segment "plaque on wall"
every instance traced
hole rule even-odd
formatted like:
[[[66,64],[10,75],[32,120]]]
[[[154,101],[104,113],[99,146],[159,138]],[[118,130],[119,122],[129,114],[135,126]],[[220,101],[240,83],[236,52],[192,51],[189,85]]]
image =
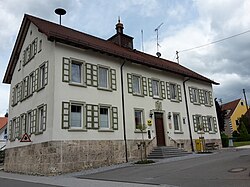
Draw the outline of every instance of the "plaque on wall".
[[[160,101],[156,101],[155,104],[155,108],[157,111],[161,111],[162,109],[162,103]]]

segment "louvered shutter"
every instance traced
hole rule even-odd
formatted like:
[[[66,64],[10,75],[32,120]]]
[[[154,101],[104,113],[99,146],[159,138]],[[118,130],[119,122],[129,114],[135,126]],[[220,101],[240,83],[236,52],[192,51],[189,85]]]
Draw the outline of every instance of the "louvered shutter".
[[[20,132],[20,117],[19,115],[16,119],[15,133],[15,138],[19,138]]]
[[[208,132],[208,126],[206,122],[207,117],[206,116],[202,116],[202,120],[203,128],[204,132]]]
[[[203,104],[204,102],[204,98],[202,97],[203,91],[204,90],[198,89],[199,101],[200,104]]]
[[[198,131],[198,127],[196,119],[196,117],[197,116],[193,115],[193,119],[194,131],[197,132]]]
[[[214,132],[218,132],[217,121],[216,122],[216,117],[213,117],[213,122],[214,128]]]
[[[70,125],[69,122],[70,124],[70,103],[68,102],[62,102],[62,129],[68,129]]]
[[[37,118],[37,109],[34,109],[31,114],[32,116],[31,117],[32,119],[31,123],[30,132],[31,134],[36,132],[36,128],[37,122],[36,124]]]
[[[146,96],[147,96],[147,81],[146,77],[142,77],[142,81],[143,95]]]
[[[39,69],[37,68],[34,73],[34,77],[33,81],[34,79],[34,85],[33,83],[34,89],[34,91],[37,91],[38,87],[38,77]]]
[[[178,99],[181,103],[182,100],[182,96],[181,89],[181,85],[177,85]]]
[[[34,41],[34,56],[37,52],[37,47],[38,39],[37,37]]]
[[[128,92],[129,93],[133,93],[132,80],[132,75],[128,73],[127,76]]]
[[[210,106],[213,106],[213,101],[212,92],[210,90],[209,93]]]
[[[165,85],[164,81],[160,81],[161,87],[161,97],[162,99],[166,99],[166,94]]]
[[[17,92],[18,96],[18,101],[21,101],[22,99],[22,82],[20,82],[18,86],[18,92],[17,90],[18,94]]]
[[[26,50],[24,50],[23,53],[23,67],[26,63]]]
[[[47,130],[46,129],[46,125],[47,115],[47,105],[46,103],[43,107],[43,117],[42,121],[43,125],[42,123],[43,131]]]
[[[20,136],[21,136],[25,133],[26,127],[26,114],[23,114],[21,120],[22,118],[21,125]]]
[[[87,104],[86,107],[86,128],[91,129],[92,127],[92,105],[91,104]]]
[[[93,86],[97,87],[98,85],[98,66],[96,65],[92,65],[92,82],[93,80],[92,85]]]
[[[9,126],[8,133],[8,138],[11,142],[12,138],[12,134],[13,136],[12,131],[12,120],[10,120],[9,123],[8,128]]]
[[[70,59],[68,58],[63,57],[63,64],[62,77],[62,81],[65,82],[69,82],[70,80]]]
[[[189,88],[189,92],[190,98],[190,102],[193,103],[193,94],[192,90],[193,90],[190,86]]]
[[[112,107],[112,127],[114,130],[118,130],[118,108],[116,107]]]
[[[90,86],[92,85],[92,65],[88,63],[87,62],[85,68],[86,66],[86,84]]]
[[[112,90],[116,90],[117,89],[116,76],[116,70],[114,69],[110,69],[111,81],[111,88]]]
[[[98,129],[99,127],[99,109],[98,105],[92,105],[93,119],[92,128],[94,129]]]
[[[44,76],[44,85],[45,87],[48,83],[48,62],[49,61],[45,62]]]
[[[167,93],[167,97],[170,101],[171,98],[170,91],[170,83],[168,82],[166,82],[166,87]]]
[[[152,83],[152,79],[148,78],[148,82],[149,96],[152,97],[153,96]]]

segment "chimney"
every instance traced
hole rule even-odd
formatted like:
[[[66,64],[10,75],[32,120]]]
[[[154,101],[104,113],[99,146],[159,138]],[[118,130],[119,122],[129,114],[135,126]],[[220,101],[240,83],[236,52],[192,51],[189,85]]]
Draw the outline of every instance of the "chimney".
[[[133,49],[133,37],[123,34],[123,29],[124,29],[123,25],[120,21],[120,18],[118,18],[118,23],[116,25],[116,31],[117,31],[115,35],[114,35],[110,38],[107,40],[110,41],[122,47],[126,48]]]

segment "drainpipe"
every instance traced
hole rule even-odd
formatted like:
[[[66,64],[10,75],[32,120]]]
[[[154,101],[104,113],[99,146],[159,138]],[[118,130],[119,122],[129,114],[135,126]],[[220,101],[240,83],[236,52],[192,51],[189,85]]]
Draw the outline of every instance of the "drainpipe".
[[[124,61],[120,68],[121,80],[121,88],[122,96],[121,94],[122,98],[122,106],[123,122],[123,130],[124,136],[125,148],[125,152],[126,162],[128,162],[128,156],[127,145],[126,132],[126,128],[125,113],[125,108],[124,95],[124,91],[123,76],[123,66],[124,66],[126,62]]]
[[[191,79],[189,77],[185,77],[183,83],[183,87],[184,91],[185,101],[187,116],[189,131],[191,143],[191,148],[193,153],[194,152],[194,148],[192,135],[190,123],[189,111],[186,92],[186,87],[185,82],[186,82]]]

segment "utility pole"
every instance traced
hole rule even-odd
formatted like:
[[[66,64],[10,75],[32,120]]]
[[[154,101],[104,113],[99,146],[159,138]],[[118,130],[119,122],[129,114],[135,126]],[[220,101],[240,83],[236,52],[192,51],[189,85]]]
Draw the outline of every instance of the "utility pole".
[[[245,92],[245,89],[243,89],[243,93],[246,105],[246,108],[248,112],[248,106]]]

